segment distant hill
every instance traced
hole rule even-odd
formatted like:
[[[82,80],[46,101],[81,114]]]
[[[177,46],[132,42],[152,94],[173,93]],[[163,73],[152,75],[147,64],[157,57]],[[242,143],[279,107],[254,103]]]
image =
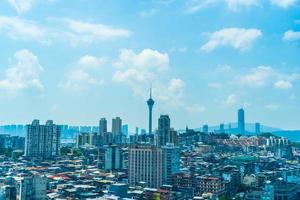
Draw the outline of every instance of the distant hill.
[[[278,131],[272,132],[273,134],[281,137],[285,137],[294,142],[300,142],[300,130],[281,130],[283,131]]]
[[[283,130],[279,128],[272,127],[263,125],[261,125],[261,133],[267,133],[267,132],[271,133],[280,137],[285,137],[294,142],[300,142],[300,130]],[[237,123],[231,123],[231,128],[229,132],[229,123],[226,124],[224,124],[225,132],[234,134],[238,134]],[[249,135],[256,135],[255,132],[255,123],[246,123],[245,125],[246,133],[244,134]],[[218,125],[214,125],[216,126],[209,126],[209,132],[217,132],[220,130],[220,126]],[[202,131],[202,127],[201,128],[197,128],[194,130],[198,131]],[[186,130],[182,129],[178,131],[180,132],[184,132]]]
[[[245,125],[246,133],[251,135],[255,134],[255,123],[246,123]],[[270,127],[270,126],[261,125],[261,132],[278,132],[283,130],[279,128]],[[230,132],[233,133],[238,133],[238,131],[237,127],[238,127],[237,123],[231,123],[231,127]],[[212,132],[219,131],[220,127],[219,125],[215,125],[213,126],[209,126],[209,132]],[[229,123],[225,123],[227,124],[224,124],[225,131],[229,131]],[[203,129],[201,128],[197,128],[194,130],[200,131]],[[182,129],[181,131],[183,131]]]

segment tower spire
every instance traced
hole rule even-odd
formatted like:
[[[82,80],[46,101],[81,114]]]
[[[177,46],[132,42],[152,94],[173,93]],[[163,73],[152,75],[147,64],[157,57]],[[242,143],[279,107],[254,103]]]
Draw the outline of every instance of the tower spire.
[[[150,88],[150,94],[149,94],[150,96],[148,100],[147,99],[147,103],[149,111],[149,134],[152,134],[152,111],[154,103],[155,103],[153,99],[152,98],[152,85]]]

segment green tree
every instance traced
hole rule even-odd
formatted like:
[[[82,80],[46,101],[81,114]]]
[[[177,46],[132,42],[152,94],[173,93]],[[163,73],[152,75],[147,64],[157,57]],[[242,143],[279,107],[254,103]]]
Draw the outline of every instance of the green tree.
[[[229,200],[229,198],[228,198],[224,195],[220,197],[219,200]]]
[[[80,156],[82,156],[82,151],[78,148],[74,148],[73,151],[73,155],[77,157]]]
[[[71,147],[63,147],[59,150],[61,151],[61,155],[66,155],[72,152],[70,151],[72,150]]]
[[[12,155],[12,151],[14,151],[10,148],[6,148],[4,152],[4,155],[7,157],[11,157]]]

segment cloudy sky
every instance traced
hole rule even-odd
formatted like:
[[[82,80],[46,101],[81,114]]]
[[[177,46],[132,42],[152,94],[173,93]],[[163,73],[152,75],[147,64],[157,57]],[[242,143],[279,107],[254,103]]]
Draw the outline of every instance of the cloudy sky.
[[[100,117],[111,118],[118,115],[131,126],[147,127],[147,108],[145,102],[151,84],[155,101],[154,112],[155,120],[161,114],[169,114],[174,128],[193,127],[200,127],[203,123],[216,124],[236,121],[236,110],[241,107],[245,108],[247,121],[289,129],[300,129],[300,0],[108,0],[1,0],[0,5],[0,102],[0,124],[13,123],[29,123],[34,117],[42,120],[51,119],[58,123],[81,124],[96,125]]]

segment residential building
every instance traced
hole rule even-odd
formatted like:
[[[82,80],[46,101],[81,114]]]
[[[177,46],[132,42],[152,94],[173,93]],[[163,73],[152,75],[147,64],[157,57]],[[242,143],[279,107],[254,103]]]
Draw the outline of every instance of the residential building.
[[[168,185],[172,185],[173,183],[173,176],[178,173],[179,173],[180,169],[180,148],[171,143],[168,144],[162,147],[163,153],[163,183]]]
[[[60,126],[53,124],[53,120],[48,120],[45,125],[41,125],[39,124],[39,120],[34,120],[31,125],[27,125],[26,147],[25,154],[26,156],[31,158],[50,159],[54,158],[54,157],[59,155],[60,151],[60,135],[61,131]]]
[[[128,156],[128,172],[129,182],[130,186],[136,186],[141,182],[145,182],[146,186],[153,188],[158,188],[162,185],[163,177],[162,173],[163,159],[163,154],[162,149],[156,146],[150,145],[133,145],[129,147]]]

